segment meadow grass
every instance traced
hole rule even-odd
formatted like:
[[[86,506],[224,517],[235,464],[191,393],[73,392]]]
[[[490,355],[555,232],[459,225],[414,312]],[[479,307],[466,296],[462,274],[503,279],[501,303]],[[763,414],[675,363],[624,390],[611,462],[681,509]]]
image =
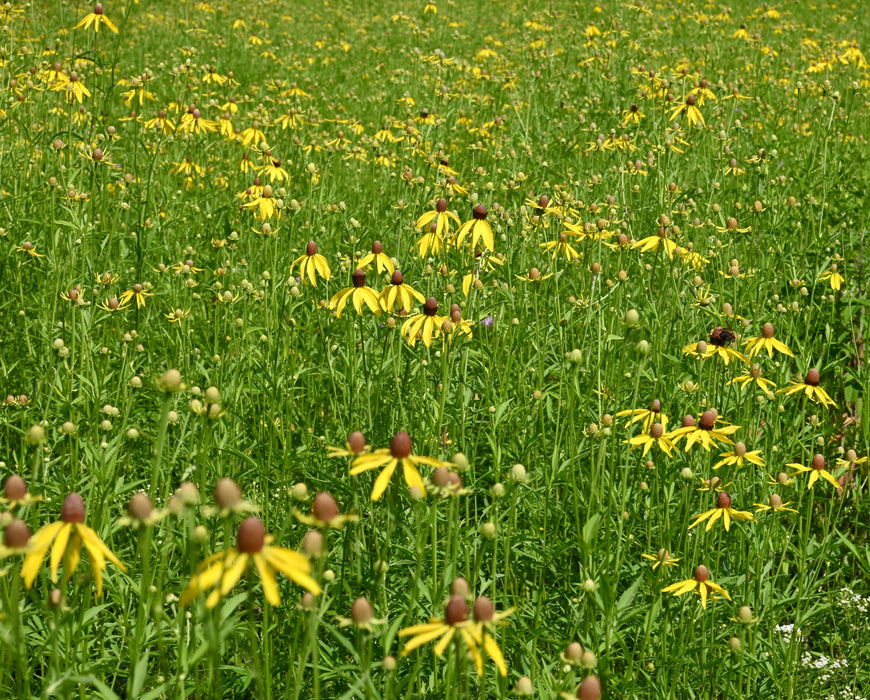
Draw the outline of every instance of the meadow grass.
[[[859,699],[870,695],[870,609],[865,244],[870,186],[868,16],[861,3],[481,2],[107,2],[96,7],[66,0],[0,6],[0,401],[0,695],[21,698],[489,698],[494,697]]]

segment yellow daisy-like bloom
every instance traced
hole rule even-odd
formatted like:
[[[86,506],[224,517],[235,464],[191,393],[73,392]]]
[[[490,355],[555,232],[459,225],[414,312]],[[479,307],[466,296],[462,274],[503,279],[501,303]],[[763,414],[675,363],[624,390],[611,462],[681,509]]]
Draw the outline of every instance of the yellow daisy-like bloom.
[[[264,185],[262,191],[259,195],[252,191],[252,199],[241,206],[247,209],[255,209],[256,216],[262,220],[270,219],[279,213],[276,204],[276,200],[271,185]]]
[[[299,521],[313,527],[324,529],[341,529],[349,522],[354,522],[358,520],[358,516],[351,514],[341,514],[337,503],[332,495],[327,492],[319,492],[313,499],[310,516],[295,509],[294,514]]]
[[[655,555],[651,554],[642,553],[641,556],[646,559],[654,562],[652,569],[655,570],[660,566],[676,566],[680,559],[672,557],[670,553],[667,549],[661,548]]]
[[[403,471],[403,476],[408,487],[418,489],[421,497],[425,497],[425,485],[417,467],[421,465],[426,465],[435,467],[445,465],[441,461],[434,458],[412,455],[413,445],[410,437],[405,431],[400,431],[393,436],[389,448],[382,448],[367,454],[357,456],[352,463],[350,474],[355,476],[364,472],[384,467],[376,479],[370,496],[372,501],[378,501],[385,491],[396,468],[401,464]]]
[[[663,589],[661,593],[671,593],[676,597],[680,596],[686,593],[697,590],[701,598],[702,606],[706,609],[708,596],[712,594],[719,594],[731,602],[729,594],[719,585],[709,580],[709,572],[706,566],[700,565],[695,568],[692,578],[672,584]]]
[[[561,255],[569,262],[573,262],[580,259],[580,255],[567,241],[567,234],[561,233],[558,241],[550,241],[539,244],[541,248],[552,252],[553,260]]]
[[[333,296],[328,305],[330,309],[335,309],[336,316],[340,318],[342,312],[347,304],[348,300],[352,300],[353,305],[359,315],[362,315],[364,303],[374,314],[381,316],[377,292],[366,285],[366,274],[364,270],[356,269],[352,275],[353,286],[342,289]]]
[[[835,291],[839,291],[844,281],[843,276],[838,271],[838,267],[836,263],[830,265],[830,268],[818,277],[817,282],[828,280],[832,289]]]
[[[645,432],[633,437],[626,441],[633,448],[643,445],[643,456],[647,455],[651,448],[655,445],[669,456],[673,456],[672,452],[675,446],[673,442],[665,434],[664,426],[660,423],[653,423],[650,428],[649,432]]]
[[[793,477],[784,472],[779,472],[776,477],[773,477],[768,474],[768,479],[767,484],[774,486],[790,486],[794,481]]]
[[[672,259],[675,251],[677,247],[677,243],[670,239],[667,234],[667,229],[662,227],[657,234],[636,241],[631,245],[631,249],[635,249],[640,248],[641,253],[652,251],[657,251],[660,247],[664,249],[669,259]]]
[[[836,463],[836,467],[849,467],[851,468],[857,465],[868,463],[868,456],[858,457],[855,449],[848,449],[843,458],[837,458]]]
[[[365,437],[363,433],[359,431],[355,431],[349,435],[344,446],[342,447],[326,446],[328,458],[343,457],[354,457],[367,451],[367,446]]]
[[[713,466],[714,470],[722,466],[730,466],[734,465],[741,467],[747,462],[760,466],[765,466],[765,462],[761,456],[760,450],[747,451],[746,445],[742,442],[737,442],[734,446],[733,451],[720,453],[721,460]]]
[[[762,350],[766,350],[771,359],[773,356],[773,351],[776,350],[791,357],[795,357],[792,351],[783,343],[774,337],[775,332],[774,327],[771,323],[764,323],[762,330],[762,335],[758,337],[749,338],[745,340],[747,355],[751,359]]]
[[[5,505],[10,509],[17,507],[25,507],[42,500],[42,496],[32,496],[28,491],[25,481],[18,474],[13,474],[8,477],[4,485],[4,490],[3,495],[0,499],[0,505]]]
[[[744,233],[751,230],[751,226],[741,228],[737,219],[733,217],[729,217],[726,221],[726,226],[716,226],[716,231],[720,233]],[[731,275],[736,277],[740,275]]]
[[[31,536],[30,530],[26,523],[21,519],[15,518],[8,522],[4,530],[2,541],[0,541],[0,561],[10,557],[19,555],[26,554],[28,550],[28,546]]]
[[[64,580],[69,580],[80,562],[83,544],[89,555],[92,573],[97,587],[97,595],[102,596],[103,571],[106,567],[106,559],[126,572],[126,568],[105,545],[94,530],[84,524],[85,516],[85,506],[79,493],[71,493],[66,498],[62,506],[60,521],[44,526],[30,540],[28,550],[21,568],[21,575],[27,589],[31,588],[44,558],[50,549],[50,568],[53,583],[57,581],[58,568],[62,560],[64,564]]]
[[[816,454],[813,459],[809,467],[796,463],[790,463],[786,465],[796,470],[790,476],[810,472],[807,489],[811,489],[819,478],[823,478],[839,490],[843,488],[837,481],[835,477],[825,468],[825,458],[820,454]]]
[[[264,524],[257,518],[252,516],[245,519],[239,527],[236,546],[212,555],[202,562],[197,573],[193,576],[189,585],[180,598],[180,605],[188,605],[203,592],[210,591],[206,601],[207,608],[214,608],[223,596],[227,595],[249,569],[254,565],[259,573],[266,598],[270,605],[276,606],[281,603],[276,578],[276,572],[283,574],[299,585],[315,595],[320,595],[321,587],[310,575],[310,564],[304,556],[291,550],[271,545],[272,538],[266,537]]]
[[[709,531],[717,520],[721,518],[723,522],[726,532],[730,530],[731,520],[744,521],[754,521],[754,517],[751,513],[737,510],[731,507],[732,499],[728,492],[723,491],[717,494],[716,507],[693,517],[696,519],[690,524],[688,529],[690,530],[702,522],[707,521],[705,530]]]
[[[478,204],[473,211],[473,218],[461,225],[456,234],[456,246],[458,247],[462,245],[467,237],[471,236],[471,248],[476,248],[479,242],[482,241],[484,248],[494,252],[494,235],[491,227],[486,218],[488,213],[486,207],[482,204]]]
[[[145,290],[141,283],[136,283],[128,290],[122,293],[120,300],[120,306],[122,307],[128,304],[131,300],[135,299],[137,310],[145,306],[145,298],[149,296],[153,296],[153,294]]]
[[[92,12],[86,15],[73,29],[83,28],[86,30],[93,26],[95,33],[99,33],[101,25],[105,25],[107,29],[117,34],[119,30],[116,25],[107,18],[104,14],[104,9],[102,3],[96,3]]]
[[[397,304],[399,309],[408,312],[412,309],[414,298],[421,303],[425,303],[425,298],[421,293],[404,283],[402,273],[395,269],[392,273],[391,283],[380,293],[379,300],[382,308],[389,313],[395,313]]]
[[[315,287],[317,286],[316,275],[319,274],[324,280],[329,281],[331,276],[331,272],[325,257],[317,252],[317,244],[313,241],[309,241],[307,245],[305,254],[296,259],[291,265],[290,270],[291,275],[295,265],[300,264],[300,277],[303,283],[307,280]]]
[[[759,390],[766,394],[776,389],[776,385],[773,381],[766,379],[762,376],[762,371],[760,365],[753,363],[748,374],[741,375],[730,380],[726,383],[729,385],[736,383],[741,385],[741,389],[744,389],[751,384],[755,383]]]
[[[514,612],[516,608],[511,608],[497,614],[491,601],[487,596],[479,596],[475,601],[472,607],[473,621],[470,627],[471,633],[476,645],[483,648],[485,652],[496,665],[502,676],[507,676],[507,667],[502,653],[491,633],[502,621]],[[483,676],[483,660],[481,655],[472,655],[475,661],[478,676]]]
[[[702,127],[706,125],[702,114],[696,105],[697,100],[695,94],[689,94],[685,99],[684,104],[680,104],[673,108],[668,121],[674,121],[684,113],[689,124],[694,126],[699,123]]]
[[[401,637],[410,636],[402,651],[402,656],[406,656],[419,647],[431,641],[438,640],[434,649],[436,656],[441,657],[449,644],[458,635],[464,642],[472,656],[478,668],[482,668],[483,662],[475,636],[477,630],[473,630],[473,624],[469,619],[469,611],[467,603],[461,595],[455,594],[449,600],[445,608],[445,616],[444,620],[433,618],[427,623],[404,628],[397,633]]]
[[[30,241],[24,241],[21,246],[17,246],[15,249],[16,252],[22,252],[28,254],[32,257],[37,258],[44,257],[44,254],[38,253],[33,245]]]
[[[413,347],[420,337],[427,348],[431,346],[432,340],[441,334],[441,326],[447,318],[437,315],[438,304],[434,297],[430,297],[424,302],[423,312],[411,316],[402,324],[401,333],[406,339],[409,346]]]
[[[819,370],[815,368],[809,369],[803,382],[790,381],[789,386],[779,390],[777,393],[783,393],[787,395],[791,395],[803,391],[807,397],[826,406],[837,408],[836,404],[830,397],[824,389],[819,386],[820,376]]]
[[[799,511],[788,507],[792,502],[783,503],[781,497],[775,493],[770,496],[767,504],[755,503],[754,505],[758,507],[756,514],[764,511],[771,510],[775,513],[782,511],[786,511],[796,513]]]
[[[711,333],[709,341],[699,341],[681,348],[683,353],[702,359],[717,356],[721,358],[726,366],[733,360],[739,360],[749,365],[750,361],[746,356],[731,347],[730,343],[735,339],[735,334],[731,331],[720,326],[715,328]]]
[[[717,413],[713,408],[702,414],[697,423],[692,415],[685,416],[681,427],[669,433],[667,437],[676,445],[682,438],[686,440],[684,451],[688,452],[695,443],[702,445],[706,451],[710,451],[711,447],[718,447],[718,441],[733,444],[728,436],[739,430],[741,426],[727,425],[716,427],[716,423],[718,419]]]
[[[434,232],[438,237],[445,238],[450,235],[450,225],[451,219],[460,228],[461,223],[457,215],[451,212],[447,211],[448,203],[445,198],[439,198],[436,202],[436,208],[425,213],[419,217],[415,223],[415,227],[422,231],[428,231],[434,221],[436,225]]]
[[[654,399],[647,409],[628,409],[617,412],[614,416],[615,418],[630,417],[628,424],[629,426],[639,421],[643,421],[643,431],[647,433],[654,422],[660,422],[665,429],[667,426],[668,418],[665,414],[661,413],[661,403],[659,399]]]
[[[540,270],[536,267],[532,267],[527,275],[515,275],[516,278],[522,281],[531,282],[539,282],[552,277],[554,273],[550,272],[551,273],[542,274]]]
[[[375,261],[378,275],[385,273],[385,271],[392,275],[395,269],[393,264],[389,257],[383,253],[383,248],[380,241],[375,241],[372,246],[371,252],[360,260],[358,264],[360,269],[366,269],[369,264]]]

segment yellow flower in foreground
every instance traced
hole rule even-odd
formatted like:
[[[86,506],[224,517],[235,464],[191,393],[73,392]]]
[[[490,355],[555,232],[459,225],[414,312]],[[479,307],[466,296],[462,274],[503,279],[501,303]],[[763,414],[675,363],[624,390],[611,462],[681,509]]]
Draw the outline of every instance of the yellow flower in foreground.
[[[741,468],[745,462],[749,462],[758,466],[766,466],[759,450],[747,451],[746,445],[742,442],[737,442],[734,446],[733,451],[725,452],[720,454],[721,460],[713,466],[714,470],[722,466],[730,466],[735,465]]]
[[[796,513],[799,511],[788,507],[792,502],[783,503],[781,497],[775,493],[769,497],[768,504],[755,503],[754,505],[758,507],[756,514],[764,511],[771,510],[775,513],[781,511],[786,511]]]
[[[436,656],[442,656],[450,642],[458,635],[464,642],[479,669],[482,669],[483,662],[469,617],[469,610],[465,599],[460,595],[454,594],[448,602],[445,608],[445,616],[444,620],[434,618],[425,624],[416,625],[402,629],[398,633],[400,637],[411,636],[402,651],[402,656],[406,656],[419,647],[431,641],[438,640],[434,649]]]
[[[636,447],[643,445],[643,456],[646,456],[650,449],[655,445],[670,457],[675,446],[671,440],[664,433],[664,426],[660,423],[653,423],[648,433],[642,433],[627,440],[626,443],[631,445],[633,450]]]
[[[672,557],[670,553],[667,549],[661,548],[655,555],[643,553],[640,555],[644,558],[654,562],[652,569],[655,570],[660,566],[676,566],[680,559]]]
[[[775,332],[774,327],[771,323],[764,323],[762,330],[762,335],[758,337],[749,338],[745,340],[747,353],[750,359],[763,350],[766,350],[771,359],[773,356],[773,351],[776,350],[791,357],[795,357],[792,351],[783,343],[774,337]]]
[[[397,304],[399,309],[406,312],[410,311],[413,305],[414,298],[421,303],[425,303],[425,299],[422,294],[405,283],[401,271],[395,270],[391,272],[391,283],[380,292],[379,299],[380,305],[386,311],[390,313],[395,313]]]
[[[310,575],[310,564],[304,556],[294,551],[271,545],[272,538],[266,537],[264,524],[257,518],[252,516],[245,519],[238,528],[237,546],[215,554],[204,560],[180,599],[180,605],[187,605],[203,592],[211,591],[205,602],[208,608],[216,607],[222,596],[226,596],[253,564],[257,568],[268,603],[275,606],[281,604],[275,573],[282,573],[296,583],[317,596],[321,593],[321,587]]]
[[[631,250],[640,248],[642,253],[652,251],[656,251],[662,246],[669,259],[672,259],[677,246],[676,242],[668,238],[667,229],[662,227],[657,234],[649,236],[634,242],[631,246]]]
[[[811,489],[819,478],[823,478],[839,490],[843,488],[837,481],[835,477],[825,468],[825,458],[820,454],[816,454],[813,458],[810,467],[795,463],[790,463],[786,465],[797,470],[789,476],[810,472],[807,489]]]
[[[394,265],[390,259],[383,251],[383,247],[381,241],[375,241],[372,246],[371,252],[360,260],[358,264],[361,269],[366,269],[369,264],[375,262],[377,272],[379,275],[386,271],[391,275],[394,271]]]
[[[701,126],[705,126],[705,122],[702,114],[696,105],[697,100],[695,94],[689,94],[685,99],[685,104],[679,104],[673,108],[670,116],[669,121],[673,121],[683,114],[685,114],[687,122],[691,125],[697,125],[699,122]]]
[[[837,408],[836,404],[830,397],[825,390],[818,386],[820,379],[819,369],[813,368],[809,369],[803,382],[799,382],[791,381],[789,386],[781,389],[776,393],[784,393],[787,395],[791,395],[801,391],[812,400],[817,401],[826,406]]]
[[[776,389],[776,385],[773,381],[766,379],[762,376],[762,371],[760,365],[753,363],[750,369],[749,373],[735,377],[726,383],[729,385],[736,383],[741,385],[741,389],[745,389],[750,384],[755,383],[759,390],[766,393]]]
[[[417,488],[421,496],[425,498],[425,485],[417,467],[421,465],[427,465],[435,467],[444,465],[442,461],[432,458],[412,455],[413,445],[410,437],[405,431],[400,431],[391,439],[390,448],[381,448],[370,453],[358,456],[353,460],[350,475],[356,475],[371,470],[384,467],[375,482],[371,495],[371,501],[377,501],[383,495],[396,468],[401,464],[405,481],[409,488]]]
[[[31,588],[45,555],[51,550],[50,563],[52,581],[56,582],[58,569],[62,559],[64,564],[64,579],[69,580],[80,562],[83,544],[89,555],[92,573],[97,586],[97,595],[102,596],[102,575],[107,560],[126,572],[126,568],[105,545],[94,530],[84,524],[85,516],[85,506],[79,493],[71,493],[64,500],[61,511],[61,520],[43,527],[30,539],[28,551],[21,568],[21,575],[27,588]]]
[[[693,416],[687,415],[683,418],[682,426],[667,435],[676,445],[682,438],[686,438],[685,451],[688,452],[695,443],[700,444],[707,452],[713,447],[719,446],[717,441],[733,444],[729,436],[741,428],[740,426],[728,425],[716,427],[718,417],[715,409],[709,409],[702,414],[697,422]]]
[[[378,295],[376,291],[366,285],[366,274],[364,270],[356,269],[352,275],[353,286],[342,289],[333,296],[329,303],[329,309],[336,309],[336,316],[340,317],[349,299],[352,300],[353,305],[359,315],[363,314],[363,303],[374,313],[380,317],[381,311],[378,301]]]
[[[402,336],[406,337],[409,346],[414,346],[419,336],[426,347],[430,347],[433,339],[441,334],[441,327],[447,318],[437,315],[438,304],[434,297],[429,297],[424,304],[423,312],[409,317],[403,324],[401,330]]]
[[[93,26],[95,33],[99,33],[101,24],[105,24],[106,28],[115,33],[119,31],[116,25],[107,18],[104,14],[103,5],[99,2],[95,4],[93,11],[85,16],[73,29],[83,28],[86,30]]]
[[[456,245],[457,247],[462,245],[466,237],[471,236],[471,245],[472,249],[476,248],[479,241],[483,242],[485,248],[494,252],[494,237],[492,229],[486,218],[488,213],[486,207],[482,204],[478,204],[473,210],[473,218],[463,224],[458,230],[456,236]]]
[[[479,596],[475,601],[472,609],[473,615],[473,622],[471,626],[471,633],[476,644],[483,647],[484,651],[495,664],[502,676],[507,676],[507,669],[503,655],[491,633],[498,624],[513,613],[516,608],[511,608],[500,613],[496,613],[492,601],[486,596]],[[477,669],[478,676],[483,676],[483,661],[480,655],[473,655]]]
[[[307,245],[305,254],[296,259],[291,265],[290,270],[291,275],[296,265],[300,264],[299,274],[304,285],[308,280],[315,287],[317,286],[316,275],[319,274],[324,280],[329,281],[331,274],[326,258],[317,252],[317,244],[313,241],[309,241]]]
[[[439,198],[436,202],[436,208],[425,213],[419,217],[415,223],[415,228],[424,231],[429,231],[432,223],[435,222],[435,229],[432,233],[436,234],[440,238],[447,238],[450,234],[450,224],[451,220],[459,227],[461,223],[458,217],[454,213],[447,211],[448,204],[447,200],[443,198]]]
[[[721,517],[726,531],[730,531],[731,520],[746,521],[754,521],[754,517],[750,513],[737,510],[731,507],[732,499],[728,492],[723,491],[717,494],[716,507],[703,513],[696,515],[694,521],[687,529],[691,529],[707,519],[707,524],[705,530],[709,531],[717,520]]]
[[[708,595],[712,592],[720,594],[728,600],[731,601],[729,594],[719,585],[709,580],[709,572],[706,566],[700,565],[695,568],[692,578],[672,584],[662,589],[662,593],[671,593],[676,597],[680,596],[696,589],[701,598],[702,606],[706,609]]]
[[[835,291],[839,291],[844,281],[843,276],[839,273],[837,264],[832,264],[828,270],[823,273],[818,277],[817,282],[828,280],[832,289]]]

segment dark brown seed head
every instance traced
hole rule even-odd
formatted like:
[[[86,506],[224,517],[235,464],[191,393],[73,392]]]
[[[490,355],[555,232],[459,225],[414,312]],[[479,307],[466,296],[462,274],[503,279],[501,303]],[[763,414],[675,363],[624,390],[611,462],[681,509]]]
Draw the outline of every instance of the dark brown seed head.
[[[137,520],[145,520],[150,516],[153,510],[153,505],[149,496],[143,492],[138,492],[132,496],[128,504],[128,514]]]
[[[252,516],[245,519],[239,527],[237,541],[237,546],[239,551],[246,554],[255,554],[261,551],[265,542],[265,528],[263,523],[257,518]]]
[[[142,292],[143,288],[141,284],[137,283],[132,286],[132,291],[136,294],[138,294]]]
[[[820,379],[820,375],[819,370],[815,368],[810,368],[807,373],[804,381],[806,385],[813,386],[818,386]]]
[[[716,507],[722,509],[726,508],[730,508],[732,503],[732,499],[729,493],[723,491],[717,495]]]
[[[101,15],[104,13],[104,9],[102,4],[100,3],[96,3],[94,7],[93,14],[97,15]]]
[[[682,420],[682,427],[696,427],[696,422],[694,416],[690,415],[685,415]]]
[[[391,284],[398,286],[403,284],[403,277],[402,273],[398,270],[394,270],[391,279]]]
[[[85,506],[82,498],[79,494],[74,492],[68,495],[63,502],[61,514],[61,520],[66,523],[84,523],[85,519]]]
[[[700,565],[695,568],[693,576],[696,581],[700,582],[704,582],[708,580],[709,576],[709,572],[706,566]]]
[[[365,286],[366,280],[366,274],[364,270],[360,269],[356,269],[352,276],[353,286],[356,288],[361,288]]]
[[[664,426],[660,423],[653,423],[650,429],[650,436],[654,439],[658,439],[662,437],[664,433]]]
[[[23,499],[27,494],[27,489],[26,484],[21,476],[14,474],[7,478],[4,488],[4,495],[8,500],[17,501]]]
[[[763,324],[762,332],[762,336],[767,339],[770,339],[774,337],[775,331],[774,327],[770,322]]]
[[[318,520],[324,522],[328,522],[339,516],[339,508],[333,496],[327,492],[319,492],[315,497],[312,506],[312,514]]]
[[[648,410],[655,413],[660,413],[661,409],[661,403],[659,399],[654,399],[651,403]]]
[[[541,195],[538,200],[538,207],[541,209],[546,209],[549,203],[549,198],[545,195]]]
[[[347,441],[350,450],[356,454],[360,453],[366,448],[366,439],[362,432],[358,431],[355,431],[348,436]]]
[[[351,609],[351,617],[354,623],[358,625],[366,624],[371,621],[373,614],[373,610],[371,605],[367,599],[363,597],[359,597],[354,602]]]
[[[437,301],[434,297],[430,297],[425,301],[423,310],[425,315],[430,316],[435,316],[438,309],[438,305]]]
[[[596,675],[590,675],[582,682],[577,692],[577,698],[580,700],[600,700],[602,690],[600,681]]]
[[[449,625],[454,626],[468,619],[469,612],[467,603],[461,595],[453,595],[448,602],[445,609],[445,620]]]
[[[493,619],[495,612],[494,606],[491,600],[485,596],[479,596],[475,601],[473,605],[473,615],[475,620],[479,622],[487,622]]]
[[[405,459],[411,455],[413,447],[411,438],[406,432],[400,431],[393,436],[390,445],[390,451],[393,458],[400,459]]]
[[[702,414],[699,422],[698,427],[704,430],[713,430],[718,415],[715,409],[709,409]]]
[[[313,240],[308,242],[306,249],[306,254],[309,256],[313,256],[317,254],[317,244]]]
[[[460,323],[462,319],[461,312],[458,310],[451,310],[450,317],[453,324]]]
[[[214,493],[215,503],[221,508],[231,508],[239,504],[243,498],[239,486],[232,478],[224,477],[217,482]]]
[[[6,547],[16,549],[26,547],[30,538],[31,533],[29,528],[23,520],[15,518],[11,521],[4,532],[3,542]]]
[[[377,240],[373,242],[371,252],[376,255],[380,255],[383,251],[383,247],[380,241]]]
[[[444,198],[439,198],[436,202],[436,211],[440,213],[446,212],[448,204],[447,200]]]
[[[811,465],[813,469],[821,471],[821,470],[825,469],[825,459],[822,454],[817,454],[813,457]]]
[[[473,208],[473,218],[479,220],[485,220],[487,216],[487,209],[484,204],[479,204]]]
[[[696,103],[696,99],[694,95],[689,95],[686,99],[686,105],[690,106],[694,106]]]

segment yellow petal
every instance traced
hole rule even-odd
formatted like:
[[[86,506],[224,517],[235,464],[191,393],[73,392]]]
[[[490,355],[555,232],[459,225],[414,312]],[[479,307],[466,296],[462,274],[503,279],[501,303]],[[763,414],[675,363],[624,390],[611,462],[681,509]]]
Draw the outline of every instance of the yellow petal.
[[[371,500],[376,501],[380,499],[387,487],[391,477],[398,463],[394,457],[387,466],[383,470],[376,479],[371,495]]]
[[[484,637],[484,647],[487,653],[497,666],[502,676],[507,676],[507,669],[504,658],[499,647],[491,635],[487,634]]]
[[[67,547],[72,530],[72,523],[63,523],[51,547],[50,568],[53,582],[57,582],[57,570],[65,552]]]
[[[439,641],[434,648],[435,655],[440,657],[443,653],[455,634],[457,628],[453,627],[449,627],[448,631],[444,635]]]
[[[277,584],[274,573],[261,554],[254,554],[253,558],[260,576],[264,592],[268,601],[272,606],[276,606],[280,605],[280,598]]]
[[[220,595],[225,595],[237,584],[247,567],[249,556],[241,552],[231,564],[227,562],[228,568],[224,571],[220,587]]]

